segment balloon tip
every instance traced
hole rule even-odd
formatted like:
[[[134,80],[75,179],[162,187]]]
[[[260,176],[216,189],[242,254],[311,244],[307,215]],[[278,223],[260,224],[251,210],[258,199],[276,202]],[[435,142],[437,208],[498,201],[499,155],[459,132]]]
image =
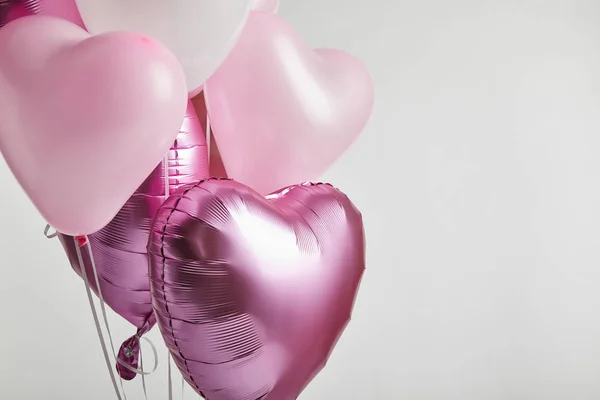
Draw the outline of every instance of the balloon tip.
[[[85,246],[88,242],[88,237],[85,235],[79,235],[81,236],[77,236],[76,239],[77,243],[80,248]]]
[[[118,372],[122,379],[129,381],[134,379],[137,374],[134,370],[138,368],[139,355],[140,351],[139,339],[135,335],[124,342],[120,348],[117,357],[117,363],[116,367]]]

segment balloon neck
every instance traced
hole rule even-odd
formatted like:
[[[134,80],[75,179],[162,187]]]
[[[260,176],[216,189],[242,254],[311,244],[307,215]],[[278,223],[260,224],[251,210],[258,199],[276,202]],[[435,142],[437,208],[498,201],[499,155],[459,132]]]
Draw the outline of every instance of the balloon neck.
[[[80,248],[85,246],[88,242],[88,237],[85,235],[80,235],[75,238],[77,242],[77,243]]]
[[[126,340],[120,347],[117,357],[119,361],[116,364],[117,371],[122,379],[129,381],[134,379],[137,374],[134,370],[138,370],[139,368],[140,353],[141,349],[140,344],[140,338],[152,328],[156,321],[154,314],[152,314],[146,321],[143,326],[138,329],[135,335]],[[129,366],[128,369],[125,365]]]

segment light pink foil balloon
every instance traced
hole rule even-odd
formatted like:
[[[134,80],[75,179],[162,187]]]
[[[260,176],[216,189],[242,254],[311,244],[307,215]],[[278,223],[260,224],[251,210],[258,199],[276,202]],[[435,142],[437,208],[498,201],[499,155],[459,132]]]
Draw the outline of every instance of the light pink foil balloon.
[[[208,156],[204,133],[190,101],[186,116],[176,140],[168,153],[168,166],[161,162],[127,202],[113,220],[103,229],[88,236],[93,254],[104,301],[117,313],[138,328],[136,335],[127,340],[121,349],[120,359],[137,369],[139,351],[139,337],[148,331],[155,323],[152,311],[148,273],[148,259],[146,251],[151,225],[158,209],[165,199],[165,183],[168,182],[169,192],[175,192],[179,187],[208,177]],[[73,268],[81,277],[82,271],[79,264],[73,236],[59,235],[60,240],[67,254]],[[93,291],[98,295],[98,290],[87,247],[83,247],[82,252],[87,278]],[[126,379],[134,378],[136,374],[119,365],[119,372]],[[165,172],[169,174],[165,182]]]
[[[365,266],[365,244],[361,214],[344,194],[329,185],[308,184],[289,187],[265,198],[244,185],[228,180],[208,180],[181,189],[167,200],[158,211],[149,241],[151,292],[157,321],[166,344],[187,382],[208,400],[294,400],[325,364],[340,335],[349,321],[354,301]]]
[[[271,13],[277,13],[277,12],[279,8],[279,0],[254,0],[253,6],[252,9],[256,11],[259,11]]]
[[[216,142],[229,177],[237,180],[264,194],[298,182],[316,179],[348,148],[364,128],[371,114],[374,100],[374,88],[370,75],[362,63],[346,53],[336,50],[311,50],[288,24],[278,16],[259,12],[252,12],[240,40],[227,60],[205,85],[205,97]]]
[[[85,27],[78,10],[75,0],[43,0],[43,5],[41,14],[44,15],[57,17],[71,22],[76,24],[83,28]]]
[[[73,235],[93,233],[104,227],[115,215],[163,157],[175,139],[186,109],[187,93],[184,74],[176,58],[162,45],[136,33],[119,32],[92,36],[76,25],[60,19],[43,16],[29,16],[13,21],[0,30],[0,150],[13,173],[43,217],[60,232]]]

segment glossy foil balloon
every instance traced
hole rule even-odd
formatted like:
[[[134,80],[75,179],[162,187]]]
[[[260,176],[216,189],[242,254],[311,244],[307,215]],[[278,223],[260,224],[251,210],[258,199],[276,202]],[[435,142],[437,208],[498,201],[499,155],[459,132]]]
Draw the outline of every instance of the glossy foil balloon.
[[[12,172],[45,220],[60,232],[72,235],[84,235],[98,231],[112,220],[131,195],[160,161],[175,139],[186,110],[187,94],[184,74],[175,56],[163,45],[137,33],[119,32],[90,36],[85,30],[65,20],[46,16],[34,15],[18,19],[0,28],[0,150]]]
[[[120,358],[136,368],[139,349],[139,337],[150,329],[155,322],[152,311],[148,273],[148,261],[146,250],[151,224],[158,208],[165,199],[166,183],[170,192],[174,191],[182,185],[208,177],[207,150],[203,131],[190,102],[184,122],[175,142],[168,154],[168,169],[162,161],[124,206],[116,217],[103,229],[88,236],[93,254],[104,300],[112,309],[139,329],[136,336],[129,339],[121,349]],[[73,238],[69,236],[59,235],[61,241],[73,268],[80,276],[81,272]],[[87,248],[83,246],[82,250],[86,273],[91,287],[97,294],[98,292]],[[129,370],[119,365],[120,372],[123,377],[130,379],[136,375]],[[165,172],[169,173],[165,182]]]
[[[206,102],[215,138],[228,176],[264,194],[295,183],[316,179],[341,156],[363,130],[371,114],[374,101],[373,82],[366,68],[359,60],[340,50],[312,50],[288,23],[276,15],[254,11],[251,15],[237,45],[224,63],[205,85]]]
[[[365,266],[365,244],[361,214],[344,194],[327,184],[308,184],[289,187],[265,198],[246,186],[229,180],[207,180],[181,189],[167,200],[158,211],[149,242],[152,301],[163,338],[186,381],[208,400],[294,400],[324,365],[350,317],[354,301]]]
[[[42,7],[42,0],[0,0],[0,27],[11,21],[25,16],[39,13]]]
[[[227,56],[236,42],[248,16],[253,0],[76,0],[81,15],[85,25],[91,33],[97,33],[126,30],[142,33],[162,42],[177,56],[185,71],[189,91],[194,93],[219,66]]]

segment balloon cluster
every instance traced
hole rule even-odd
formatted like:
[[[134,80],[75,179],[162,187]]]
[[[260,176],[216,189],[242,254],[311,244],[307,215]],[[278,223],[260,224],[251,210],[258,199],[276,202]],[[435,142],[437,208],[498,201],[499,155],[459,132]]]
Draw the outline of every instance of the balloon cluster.
[[[210,400],[294,400],[324,365],[349,320],[365,264],[365,241],[361,213],[343,193],[328,184],[302,183],[317,179],[352,143],[367,124],[375,97],[371,77],[361,62],[341,50],[310,49],[292,27],[276,14],[279,5],[277,0],[164,1],[160,0],[0,0],[0,150],[10,169],[41,215],[56,229],[72,267],[103,302],[137,328],[136,334],[124,342],[117,354],[117,369],[122,379],[133,379],[139,371],[140,338],[156,324],[185,381],[199,394]],[[210,178],[216,154],[222,164],[221,178]]]

